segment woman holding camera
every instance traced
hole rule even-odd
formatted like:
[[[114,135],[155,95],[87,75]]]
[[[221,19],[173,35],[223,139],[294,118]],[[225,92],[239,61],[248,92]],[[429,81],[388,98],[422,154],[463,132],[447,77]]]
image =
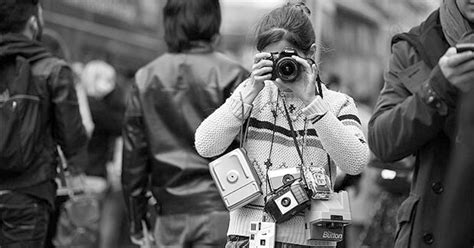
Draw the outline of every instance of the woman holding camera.
[[[313,60],[316,48],[314,30],[309,18],[309,9],[303,4],[287,4],[272,11],[263,18],[257,30],[257,42],[256,47],[259,52],[255,55],[251,76],[240,85],[221,107],[204,120],[196,132],[195,145],[199,154],[205,157],[212,157],[220,155],[226,151],[239,133],[243,122],[247,123],[247,139],[244,146],[251,164],[256,170],[262,183],[262,191],[264,196],[230,213],[227,247],[249,247],[250,222],[257,221],[271,222],[272,218],[263,210],[272,190],[269,186],[268,172],[300,166],[323,168],[330,177],[331,188],[336,175],[336,164],[342,171],[353,175],[361,172],[369,160],[369,149],[363,134],[355,105],[352,99],[346,95],[329,90],[324,85],[318,86],[318,72]],[[276,247],[296,248],[301,247],[335,247],[337,242],[308,240],[305,233],[304,213],[300,212],[288,220],[276,225]]]

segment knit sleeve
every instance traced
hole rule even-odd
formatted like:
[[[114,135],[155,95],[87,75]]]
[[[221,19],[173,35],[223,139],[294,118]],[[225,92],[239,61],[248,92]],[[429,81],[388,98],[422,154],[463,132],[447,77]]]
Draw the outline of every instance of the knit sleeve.
[[[353,175],[361,173],[367,163],[368,163],[370,154],[368,145],[366,141],[363,133],[355,104],[352,98],[346,96],[346,102],[342,106],[336,116],[333,111],[328,111],[324,116],[313,123],[313,125],[317,132],[324,148],[335,162],[338,167],[343,171],[349,174]],[[315,108],[306,108],[304,112],[308,116],[310,120],[315,118],[320,113],[314,112]]]
[[[223,105],[222,105],[203,121],[196,131],[195,136],[195,146],[198,153],[204,157],[213,157],[219,155],[225,151],[236,137],[238,134],[242,125],[242,108],[244,109],[243,113],[244,119],[248,118],[252,109],[252,105],[244,103],[239,99],[241,88],[244,83],[241,83],[231,96],[227,99]]]

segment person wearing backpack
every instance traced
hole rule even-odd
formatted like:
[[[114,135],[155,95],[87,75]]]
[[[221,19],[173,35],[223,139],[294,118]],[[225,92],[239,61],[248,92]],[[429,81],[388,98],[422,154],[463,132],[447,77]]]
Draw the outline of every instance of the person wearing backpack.
[[[50,54],[40,42],[43,24],[42,10],[38,0],[1,0],[0,5],[0,230],[0,248],[25,247],[43,248],[49,220],[49,213],[53,210],[56,191],[56,185],[54,181],[58,159],[57,146],[61,147],[70,164],[69,171],[74,175],[81,173],[81,164],[85,161],[87,137],[80,115],[71,69],[66,63]]]
[[[393,162],[413,154],[416,156],[413,178],[409,197],[401,204],[397,216],[398,225],[396,233],[395,248],[408,247],[439,247],[440,236],[434,230],[443,196],[449,190],[446,178],[453,143],[457,141],[456,124],[456,114],[459,96],[474,86],[474,53],[470,51],[458,51],[455,46],[461,43],[471,43],[464,35],[471,32],[474,25],[474,4],[467,0],[443,0],[439,9],[435,10],[423,23],[402,34],[396,35],[392,41],[392,52],[384,78],[385,83],[378,100],[375,111],[369,123],[368,139],[370,148],[378,158],[385,162]]]

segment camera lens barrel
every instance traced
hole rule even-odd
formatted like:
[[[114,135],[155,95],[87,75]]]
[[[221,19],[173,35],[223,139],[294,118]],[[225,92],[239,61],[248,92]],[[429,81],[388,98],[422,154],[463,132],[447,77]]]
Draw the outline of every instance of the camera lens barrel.
[[[299,74],[299,67],[298,62],[294,59],[290,57],[284,57],[279,60],[276,65],[276,71],[278,78],[286,82],[291,82],[295,81]]]

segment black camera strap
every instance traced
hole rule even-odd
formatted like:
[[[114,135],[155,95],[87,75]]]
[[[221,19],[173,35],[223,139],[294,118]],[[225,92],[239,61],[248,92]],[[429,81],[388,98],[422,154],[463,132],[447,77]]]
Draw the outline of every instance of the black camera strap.
[[[251,121],[249,121],[245,119],[244,108],[245,107],[244,104],[242,94],[240,91],[241,109],[242,107],[241,114],[242,112],[241,121],[241,125],[240,132],[239,136],[240,136],[239,144],[239,148],[243,149],[246,141],[247,139],[247,135],[249,123]]]
[[[315,92],[315,95],[319,95],[322,99],[323,98],[322,83],[323,83],[320,77],[319,73],[318,73],[315,80],[316,80],[317,92]],[[327,154],[328,166],[329,179],[331,184],[331,187],[333,187],[332,181],[332,177],[331,160],[329,154]]]
[[[318,73],[315,80],[316,80],[317,92],[315,92],[315,95],[320,95],[321,98],[323,98],[322,85],[321,87],[322,81],[320,77],[319,73]]]
[[[301,162],[303,166],[304,162],[301,150],[300,149],[298,143],[296,139],[295,131],[290,118],[287,106],[286,101],[284,97],[282,97],[283,104],[286,115],[286,118],[288,122],[291,132],[294,143],[301,161]]]
[[[296,141],[295,131],[291,121],[287,106],[286,101],[284,97],[282,97],[282,100],[286,116],[286,118],[288,122],[292,136],[295,146],[301,161],[301,165],[300,169],[301,177],[303,180],[305,184],[307,184],[306,180],[304,176],[303,169],[302,167],[304,166],[304,160],[302,152],[299,147],[297,140]]]
[[[273,126],[272,135],[269,153],[267,161],[265,163],[266,172],[265,173],[265,179],[267,186],[267,190],[266,195],[268,195],[268,187],[270,190],[270,192],[274,192],[274,189],[271,188],[271,186],[268,175],[269,168],[271,167],[272,163],[271,164],[271,159],[274,142],[276,128],[276,124],[278,113],[279,100],[280,96],[280,91],[278,90],[277,96],[275,109],[271,111],[274,118]],[[266,196],[264,200],[266,204]]]

